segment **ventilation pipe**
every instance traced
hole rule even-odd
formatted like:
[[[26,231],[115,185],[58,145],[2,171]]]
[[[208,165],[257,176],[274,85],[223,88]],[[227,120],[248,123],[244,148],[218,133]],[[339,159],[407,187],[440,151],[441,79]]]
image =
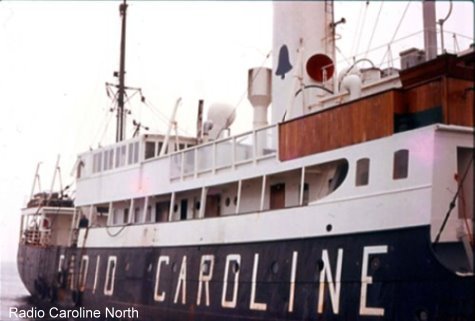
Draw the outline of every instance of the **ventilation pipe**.
[[[349,100],[353,100],[357,99],[361,97],[361,93],[362,81],[360,77],[358,75],[354,74],[349,74],[344,77],[341,83],[341,90],[347,90],[349,93]]]
[[[253,68],[248,71],[248,98],[254,109],[253,128],[258,129],[264,127],[268,125],[267,116],[267,111],[268,107],[271,102],[271,83],[272,73],[271,69],[267,68]]]

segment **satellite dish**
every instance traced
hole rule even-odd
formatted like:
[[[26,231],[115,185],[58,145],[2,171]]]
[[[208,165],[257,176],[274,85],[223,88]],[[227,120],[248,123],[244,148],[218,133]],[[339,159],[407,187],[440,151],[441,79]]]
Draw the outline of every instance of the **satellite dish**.
[[[306,65],[307,74],[314,80],[318,82],[322,82],[325,80],[331,79],[334,73],[335,67],[331,58],[324,54],[315,54],[308,59]]]

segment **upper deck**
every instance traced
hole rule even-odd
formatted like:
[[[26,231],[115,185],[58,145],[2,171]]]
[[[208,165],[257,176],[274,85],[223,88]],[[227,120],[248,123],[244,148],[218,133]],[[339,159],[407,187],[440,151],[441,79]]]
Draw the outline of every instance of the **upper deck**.
[[[145,135],[79,155],[77,205],[96,204],[201,187],[205,181],[207,185],[218,184],[254,177],[279,171],[284,162],[365,142],[437,123],[473,127],[474,112],[473,107],[473,65],[474,53],[464,56],[443,55],[434,60],[400,72],[400,83],[375,93],[372,87],[358,99],[341,103],[345,97],[338,95],[325,100],[323,108],[308,115],[234,136],[198,145],[195,138],[180,138],[179,148],[159,157],[165,137],[158,135]]]

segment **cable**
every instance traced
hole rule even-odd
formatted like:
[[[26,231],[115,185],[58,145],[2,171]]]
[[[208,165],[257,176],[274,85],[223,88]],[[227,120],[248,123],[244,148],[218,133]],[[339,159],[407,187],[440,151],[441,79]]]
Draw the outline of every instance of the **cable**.
[[[353,56],[355,52],[355,48],[357,36],[358,33],[361,20],[361,16],[363,8],[363,4],[361,4],[359,12],[357,21],[357,25],[355,29],[355,32],[353,37],[353,41],[350,53],[351,53],[352,57]]]
[[[382,59],[380,66],[382,65],[387,55],[390,50],[390,45],[393,43],[398,31],[400,27],[401,26],[406,14],[411,3],[411,1],[408,1],[405,9],[401,17],[394,33],[389,43],[388,44],[388,49],[385,53]]]
[[[461,190],[466,177],[467,177],[470,168],[471,168],[474,158],[473,156],[472,156],[463,176],[458,185],[457,191],[456,192],[452,200],[449,204],[449,208],[446,214],[442,224],[440,228],[434,241],[434,244],[437,244],[439,242],[441,234],[445,227],[450,215],[452,211],[455,206],[455,202]]]
[[[357,42],[356,48],[353,56],[355,56],[358,51],[360,43],[361,43],[361,38],[364,30],[365,20],[366,22],[366,17],[369,5],[369,1],[366,1],[366,5],[363,17],[363,20],[360,31],[359,32],[359,36]]]
[[[382,1],[379,9],[375,23],[373,27],[373,30],[368,44],[366,52],[364,56],[366,58],[368,53],[374,36],[379,20],[383,5],[384,5],[384,1]]]
[[[227,120],[234,114],[237,108],[238,107],[239,107],[242,102],[247,95],[247,89],[246,89],[238,101],[238,102],[230,113],[226,119]],[[260,71],[260,68],[262,68],[271,55],[272,51],[269,51],[267,55],[265,57],[263,61],[260,65],[259,70],[254,76],[251,80],[252,83],[256,78],[258,75]],[[219,137],[225,128],[224,129],[224,124],[222,129],[221,127],[220,130],[218,132],[217,137]]]

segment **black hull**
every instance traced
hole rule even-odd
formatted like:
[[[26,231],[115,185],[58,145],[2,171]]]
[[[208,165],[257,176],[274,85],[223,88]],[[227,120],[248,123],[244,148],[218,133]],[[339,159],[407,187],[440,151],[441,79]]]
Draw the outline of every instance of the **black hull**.
[[[230,245],[160,248],[40,248],[21,245],[18,256],[20,275],[28,290],[35,296],[51,300],[72,300],[88,309],[99,309],[104,314],[104,308],[137,309],[139,318],[131,314],[129,319],[170,321],[177,320],[324,320],[328,321],[375,320],[408,321],[415,320],[474,321],[474,276],[461,277],[441,265],[433,253],[429,239],[429,226],[397,230],[308,239]],[[71,256],[77,257],[89,256],[84,292],[78,295],[80,260],[70,261]],[[113,283],[106,284],[108,258],[117,256],[117,266]],[[65,266],[72,264],[62,274],[57,272],[61,253],[65,256]],[[320,286],[321,270],[326,270],[324,288]],[[68,270],[74,274],[74,287],[70,290],[71,276],[65,275]],[[327,283],[330,277],[342,281],[338,290],[338,282]],[[341,262],[341,277],[338,277],[338,263]],[[207,301],[206,283],[209,283],[209,296]],[[113,287],[113,295],[104,294]],[[208,265],[200,270],[202,260]],[[159,268],[159,285],[155,282]],[[227,271],[227,284],[224,283],[227,264]],[[210,280],[199,280],[200,275]],[[202,258],[212,256],[212,261]]]

